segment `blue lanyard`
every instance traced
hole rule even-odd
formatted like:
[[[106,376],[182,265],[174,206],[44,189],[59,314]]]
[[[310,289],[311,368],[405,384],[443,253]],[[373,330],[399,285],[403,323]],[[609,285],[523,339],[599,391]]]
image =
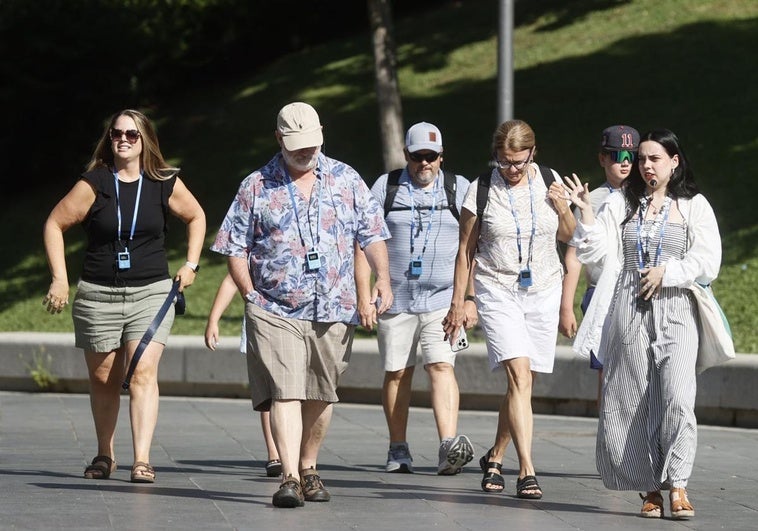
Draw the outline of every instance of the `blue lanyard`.
[[[313,228],[310,222],[310,216],[308,220],[308,225],[312,243],[311,250],[316,250],[317,247],[320,241],[320,234],[319,232],[322,198],[323,187],[317,178],[316,180],[319,184],[318,207],[316,221],[316,236],[313,235]],[[298,230],[301,244],[305,249],[305,243],[299,222],[299,218],[293,182],[285,166],[284,169],[284,173],[287,180],[287,184],[290,197],[294,212],[295,220]]]
[[[114,178],[116,198],[117,216],[118,221],[117,234],[117,241],[121,241],[122,216],[120,206],[120,202],[119,183],[118,174],[114,172]],[[143,178],[142,171],[138,181],[138,186],[133,217],[129,239],[129,241],[132,241],[134,236],[135,231],[141,193]]]
[[[641,232],[641,228],[645,220],[644,218],[650,203],[646,199],[642,199],[638,212],[637,241],[637,249],[639,265],[639,269],[644,269],[646,264],[646,258],[649,262],[649,245],[656,225],[660,224],[659,239],[655,255],[654,260],[649,267],[657,267],[662,251],[662,246],[663,238],[669,215],[671,201],[671,197],[667,196],[660,211],[653,222],[650,231],[647,230],[645,239],[646,243],[643,247],[643,238]]]
[[[519,259],[519,265],[521,265],[522,261],[521,228],[515,207],[515,203],[511,189],[511,187],[506,179],[503,178],[509,198],[513,218],[516,226],[517,240],[517,244]],[[527,268],[531,262],[534,238],[536,231],[536,215],[534,207],[534,197],[532,185],[532,179],[527,176],[530,196],[530,205],[532,222],[530,239],[529,244],[529,252],[527,262]]]
[[[423,246],[422,250],[418,258],[421,259],[427,247],[434,217],[439,186],[439,175],[435,180],[433,188],[433,200]],[[411,222],[410,229],[410,254],[413,256],[415,245],[415,239],[414,235],[415,231],[415,205],[412,181],[409,178],[408,187],[410,199]]]

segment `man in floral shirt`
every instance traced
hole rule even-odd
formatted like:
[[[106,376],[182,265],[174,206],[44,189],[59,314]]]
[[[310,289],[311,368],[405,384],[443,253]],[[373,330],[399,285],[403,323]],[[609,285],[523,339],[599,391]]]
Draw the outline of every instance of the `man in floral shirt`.
[[[336,387],[349,359],[355,325],[359,322],[354,272],[354,245],[362,247],[376,278],[371,298],[382,314],[392,303],[385,239],[390,238],[381,207],[354,169],[321,153],[323,135],[318,113],[307,103],[297,102],[284,106],[278,114],[276,136],[281,149],[263,168],[250,174],[241,185],[211,249],[228,256],[230,273],[245,299],[248,346],[248,370],[254,409],[271,411],[272,433],[282,461],[283,482],[272,498],[275,507],[298,507],[306,501],[327,501],[331,498],[316,470],[317,456],[331,419],[332,404],[338,401]]]

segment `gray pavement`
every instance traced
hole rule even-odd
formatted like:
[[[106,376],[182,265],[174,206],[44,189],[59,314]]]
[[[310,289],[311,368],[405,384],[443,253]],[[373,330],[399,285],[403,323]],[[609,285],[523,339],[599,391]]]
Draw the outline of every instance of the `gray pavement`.
[[[127,400],[123,398],[116,441],[119,468],[109,481],[86,480],[81,477],[85,465],[95,454],[95,440],[87,395],[0,392],[0,529],[191,529],[376,530],[521,529],[525,530],[634,529],[758,530],[758,430],[700,426],[698,454],[688,493],[696,508],[696,517],[690,521],[645,520],[636,516],[641,503],[636,493],[611,491],[604,489],[594,466],[595,419],[560,416],[536,416],[533,454],[545,496],[540,502],[515,499],[516,462],[511,447],[504,463],[506,494],[482,493],[477,460],[492,442],[496,425],[496,412],[461,411],[459,429],[471,437],[477,455],[459,476],[437,477],[437,439],[431,410],[412,408],[409,435],[416,474],[387,474],[383,470],[387,447],[386,427],[381,407],[370,405],[338,404],[320,459],[320,472],[333,496],[330,503],[309,503],[298,509],[274,509],[270,502],[279,480],[265,477],[262,467],[267,458],[257,416],[246,399],[163,398],[152,454],[158,482],[150,486],[128,483],[131,451]]]

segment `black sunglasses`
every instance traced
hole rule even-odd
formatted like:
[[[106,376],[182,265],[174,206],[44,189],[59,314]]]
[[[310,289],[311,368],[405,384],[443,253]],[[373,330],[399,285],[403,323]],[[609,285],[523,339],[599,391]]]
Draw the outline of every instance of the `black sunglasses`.
[[[440,157],[440,153],[435,152],[431,152],[424,154],[417,152],[409,153],[409,157],[412,161],[416,162],[420,162],[424,161],[430,163],[435,161]]]
[[[110,133],[110,139],[113,141],[121,140],[122,136],[126,136],[126,140],[131,144],[135,144],[139,139],[141,135],[138,130],[132,129],[124,131],[116,128],[111,128]]]

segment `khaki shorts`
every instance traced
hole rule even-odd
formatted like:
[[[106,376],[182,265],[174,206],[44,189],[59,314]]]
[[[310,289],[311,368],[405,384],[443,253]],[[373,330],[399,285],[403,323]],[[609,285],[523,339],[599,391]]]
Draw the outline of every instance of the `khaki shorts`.
[[[445,334],[443,329],[442,322],[449,309],[445,308],[440,310],[419,314],[404,313],[396,314],[384,314],[379,316],[377,327],[379,351],[383,361],[385,372],[395,372],[415,365],[417,361],[417,350],[420,345],[422,361],[424,365],[443,362],[455,365],[456,353],[452,351],[450,344],[444,338]]]
[[[258,411],[268,411],[272,400],[311,400],[335,403],[339,401],[336,392],[340,376],[347,368],[351,350],[355,326],[338,322],[324,323],[280,317],[266,311],[249,301],[246,305],[247,360],[251,394],[254,409]]]
[[[86,351],[104,353],[116,350],[128,341],[141,339],[171,290],[173,283],[170,278],[144,286],[138,287],[117,287],[103,286],[80,280],[72,308],[75,333],[75,344]],[[174,319],[174,307],[172,304],[152,340],[165,345]]]

